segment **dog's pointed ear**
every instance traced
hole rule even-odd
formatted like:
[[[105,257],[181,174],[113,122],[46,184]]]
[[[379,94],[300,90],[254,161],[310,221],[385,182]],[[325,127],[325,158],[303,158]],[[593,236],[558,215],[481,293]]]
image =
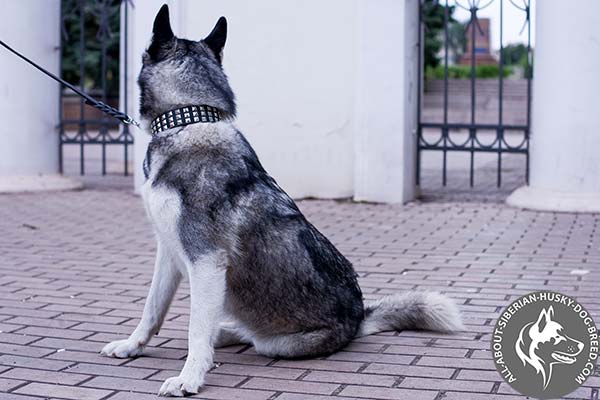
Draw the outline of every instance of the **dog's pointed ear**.
[[[148,49],[148,53],[153,60],[157,60],[161,58],[161,54],[172,47],[174,42],[175,37],[170,25],[169,14],[169,10],[167,4],[164,4],[159,11],[155,19],[153,26],[153,35],[151,44]]]
[[[553,315],[553,308],[551,307],[550,306],[548,310],[544,309],[540,312],[540,314],[536,323],[537,328],[540,333],[543,331],[547,324],[551,319],[550,313],[551,311]]]
[[[221,16],[217,22],[215,26],[208,36],[204,39],[204,43],[210,48],[217,58],[220,63],[222,60],[222,54],[223,48],[225,44],[227,36],[227,21],[225,17]]]

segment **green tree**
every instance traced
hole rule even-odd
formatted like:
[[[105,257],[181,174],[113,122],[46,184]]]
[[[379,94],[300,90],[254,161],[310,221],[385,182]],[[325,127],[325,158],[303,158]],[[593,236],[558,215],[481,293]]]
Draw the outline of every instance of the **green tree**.
[[[444,16],[446,7],[433,0],[425,0],[422,6],[422,17],[425,28],[424,35],[424,67],[437,67],[441,61],[438,55],[444,44]],[[462,55],[466,46],[466,38],[463,24],[455,20],[452,16],[455,10],[455,6],[448,6],[448,48],[456,55]]]
[[[97,91],[102,89],[102,41],[105,40],[107,58],[106,59],[106,75],[107,95],[112,96],[118,96],[119,90],[119,60],[120,26],[120,6],[121,0],[61,0],[63,24],[62,29],[62,78],[79,87],[80,82],[80,65],[81,61],[80,48],[80,7],[83,6],[84,16],[84,58],[83,62],[84,68],[84,91]]]
[[[521,65],[526,63],[528,53],[527,48],[524,44],[510,44],[502,49],[503,63],[505,65]]]
[[[452,59],[450,61],[455,64],[457,64],[462,56],[466,51],[467,47],[466,24],[462,23],[458,21],[451,21],[448,31],[448,45],[452,55]]]
[[[522,44],[510,44],[502,49],[503,64],[509,66],[517,66],[522,68],[525,77],[532,75],[533,71],[533,67],[530,63],[528,66],[528,50],[526,45]]]

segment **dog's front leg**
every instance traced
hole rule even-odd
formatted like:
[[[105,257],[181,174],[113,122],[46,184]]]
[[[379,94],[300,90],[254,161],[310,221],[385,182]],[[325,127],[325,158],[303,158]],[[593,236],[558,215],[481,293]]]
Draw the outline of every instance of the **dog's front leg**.
[[[225,265],[222,253],[216,252],[203,256],[188,266],[188,270],[190,286],[190,299],[191,303],[188,338],[188,355],[184,366],[179,376],[173,377],[166,380],[160,389],[159,394],[165,396],[181,396],[198,393],[203,384],[206,372],[211,368],[213,363],[214,343],[219,330],[219,323],[222,315],[225,292]]]
[[[159,242],[157,248],[157,253],[154,272],[151,285],[140,322],[128,339],[115,341],[108,344],[102,349],[101,354],[107,356],[122,358],[135,357],[141,355],[145,345],[149,342],[152,336],[160,329],[177,288],[183,276],[175,264],[175,260],[164,246]]]

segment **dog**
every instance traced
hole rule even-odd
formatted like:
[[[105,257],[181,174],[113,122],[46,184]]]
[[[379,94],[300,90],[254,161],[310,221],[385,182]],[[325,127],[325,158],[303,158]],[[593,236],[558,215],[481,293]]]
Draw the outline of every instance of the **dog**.
[[[128,339],[110,343],[101,350],[102,355],[121,358],[139,356],[148,342],[161,326],[179,283],[185,277],[189,280],[191,302],[188,337],[188,356],[180,375],[166,380],[158,393],[165,396],[181,396],[198,393],[212,364],[214,348],[239,343],[253,344],[258,353],[269,357],[286,358],[311,357],[329,354],[347,345],[353,338],[386,330],[420,329],[448,332],[463,329],[457,306],[448,297],[432,292],[411,292],[389,296],[364,304],[356,274],[350,262],[304,216],[294,202],[263,168],[250,144],[234,125],[236,106],[234,96],[222,67],[222,51],[227,37],[227,22],[222,16],[209,35],[199,42],[175,37],[170,26],[168,6],[163,5],[154,21],[152,41],[143,56],[143,64],[138,81],[141,91],[141,115],[144,126],[154,131],[144,162],[146,180],[141,190],[146,210],[156,232],[157,250],[154,274],[140,322]],[[204,114],[213,115],[211,120],[192,123]],[[171,128],[173,121],[183,123]]]
[[[546,309],[542,309],[536,321],[527,324],[521,329],[515,348],[517,354],[524,366],[528,364],[534,368],[537,374],[541,374],[543,383],[543,388],[546,389],[551,380],[554,365],[559,364],[564,364],[569,365],[575,363],[577,355],[583,350],[584,346],[582,342],[570,337],[564,333],[565,329],[561,324],[554,319],[554,308],[551,306]]]

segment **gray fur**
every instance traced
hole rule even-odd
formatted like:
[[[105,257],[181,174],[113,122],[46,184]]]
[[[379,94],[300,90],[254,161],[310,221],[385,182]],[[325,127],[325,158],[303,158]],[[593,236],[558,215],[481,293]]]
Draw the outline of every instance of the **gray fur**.
[[[215,34],[214,30],[205,40],[195,41],[176,38],[170,29],[168,8],[162,8],[154,24],[153,39],[149,48],[142,57],[143,65],[138,81],[141,90],[140,105],[140,113],[142,118],[150,120],[163,113],[180,106],[202,104],[211,105],[220,109],[224,118],[234,118],[236,113],[235,98],[221,65],[221,49],[213,49],[208,45],[214,43],[211,39]],[[215,29],[226,19],[222,18]],[[226,21],[223,28],[226,29]]]
[[[152,183],[153,187],[165,186],[176,191],[181,198],[182,214],[179,224],[180,241],[188,258],[193,261],[209,251],[224,250],[228,256],[226,311],[251,333],[255,344],[268,343],[269,355],[287,357],[312,356],[334,352],[344,346],[358,334],[369,334],[384,330],[413,328],[452,331],[461,327],[459,315],[453,303],[441,295],[418,293],[386,297],[366,310],[368,317],[363,324],[365,314],[361,291],[351,264],[302,214],[293,201],[263,168],[250,144],[230,123],[218,123],[210,127],[191,125],[153,137],[148,150],[149,158],[159,154],[164,161],[156,172]],[[206,104],[220,108],[234,117],[233,95],[219,61],[203,43],[174,38],[175,47],[161,48],[166,54],[154,63],[147,53],[139,80],[146,118],[151,119],[165,111],[188,104]],[[181,141],[184,131],[195,139],[186,143]],[[202,131],[214,128],[214,136]]]
[[[181,198],[182,215],[178,225],[180,241],[187,256],[192,262],[208,251],[223,249],[228,255],[226,311],[253,333],[257,342],[279,336],[295,335],[298,339],[298,350],[281,352],[279,356],[306,356],[330,353],[345,345],[355,336],[363,317],[362,295],[350,262],[304,217],[293,201],[264,170],[250,145],[238,131],[230,130],[225,140],[205,143],[200,137],[188,146],[176,142],[185,133],[180,131],[169,136],[154,137],[150,145],[152,157],[166,160],[154,175],[152,187],[163,186],[176,191]],[[183,129],[196,137],[205,134],[197,126],[191,125]],[[307,343],[300,343],[300,339],[305,334]]]
[[[293,201],[264,169],[249,143],[233,124],[235,113],[234,97],[220,64],[226,26],[225,20],[221,19],[207,40],[197,42],[175,38],[170,28],[167,7],[163,6],[154,24],[154,40],[146,53],[140,77],[142,116],[146,122],[171,109],[191,105],[208,105],[220,108],[228,118],[222,122],[193,124],[160,132],[152,137],[144,164],[147,180],[142,190],[148,211],[156,230],[160,250],[151,291],[152,302],[147,302],[142,320],[129,340],[113,342],[103,349],[103,354],[119,357],[138,355],[153,333],[157,331],[163,318],[172,295],[161,296],[162,286],[173,292],[178,283],[161,282],[164,277],[179,277],[180,273],[161,271],[162,258],[173,265],[183,264],[181,271],[195,283],[194,277],[204,276],[223,286],[224,298],[213,303],[202,292],[191,293],[190,340],[190,351],[194,351],[194,357],[188,359],[180,376],[168,379],[159,393],[167,395],[182,395],[196,392],[201,385],[207,364],[212,362],[212,349],[207,353],[205,343],[218,346],[242,342],[254,344],[259,353],[274,357],[305,357],[329,354],[345,346],[355,337],[390,329],[428,329],[451,332],[462,327],[456,306],[447,298],[438,294],[412,293],[385,297],[364,307],[357,276],[350,262],[304,216]],[[195,318],[219,322],[212,314],[220,311],[235,323],[207,336],[192,335]],[[198,364],[203,370],[201,379],[192,371]],[[198,309],[213,312],[210,316],[194,314]]]
[[[383,331],[413,329],[427,330],[443,332],[450,332],[459,331],[464,329],[458,309],[446,296],[433,292],[406,292],[404,293],[385,296],[375,301],[366,303],[365,312],[365,319],[360,329],[358,336],[364,336]]]

